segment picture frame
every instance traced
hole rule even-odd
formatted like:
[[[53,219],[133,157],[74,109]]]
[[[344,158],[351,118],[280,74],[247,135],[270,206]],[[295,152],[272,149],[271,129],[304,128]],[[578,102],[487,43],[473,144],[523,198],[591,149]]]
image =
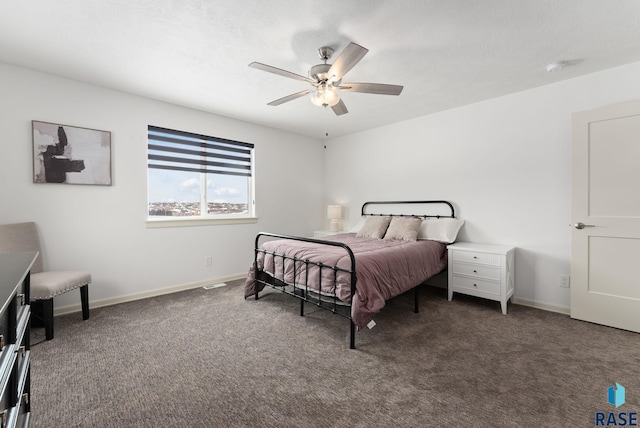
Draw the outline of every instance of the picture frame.
[[[111,157],[111,133],[106,131],[32,120],[33,149],[33,183],[40,183],[84,184],[112,186]]]

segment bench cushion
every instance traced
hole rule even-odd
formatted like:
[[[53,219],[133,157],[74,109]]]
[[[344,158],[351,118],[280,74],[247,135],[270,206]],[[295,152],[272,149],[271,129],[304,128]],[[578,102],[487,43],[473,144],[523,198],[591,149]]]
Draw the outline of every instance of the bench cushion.
[[[80,271],[46,271],[48,272],[32,273],[30,281],[31,293],[30,300],[44,300],[49,299],[66,292],[90,283],[91,281],[91,273]]]

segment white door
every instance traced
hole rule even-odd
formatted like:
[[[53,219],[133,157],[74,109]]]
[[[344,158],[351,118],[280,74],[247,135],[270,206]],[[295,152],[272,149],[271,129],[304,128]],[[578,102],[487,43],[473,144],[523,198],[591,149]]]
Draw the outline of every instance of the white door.
[[[582,320],[633,331],[640,332],[640,102],[631,102],[578,113],[573,115],[572,252],[571,275],[571,317]]]

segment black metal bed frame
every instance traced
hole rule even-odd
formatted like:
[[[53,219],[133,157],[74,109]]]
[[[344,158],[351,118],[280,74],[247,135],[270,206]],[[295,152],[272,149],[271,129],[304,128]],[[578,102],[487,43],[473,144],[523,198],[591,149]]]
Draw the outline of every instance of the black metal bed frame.
[[[322,269],[328,269],[333,271],[333,283],[336,284],[338,272],[344,272],[350,275],[350,295],[355,296],[357,278],[355,257],[348,245],[338,242],[264,232],[259,232],[256,237],[254,249],[255,283],[255,301],[259,298],[258,284],[271,287],[300,300],[300,316],[304,316],[304,302],[310,303],[344,317],[350,320],[350,349],[355,349],[355,335],[356,327],[351,316],[351,304],[341,301],[336,294],[328,294],[321,292]],[[350,268],[343,268],[306,259],[302,259],[266,250],[260,247],[260,242],[262,237],[299,241],[343,248],[350,261]],[[361,216],[409,216],[427,218],[455,218],[454,207],[448,201],[440,200],[430,201],[385,201],[365,202],[361,207]],[[405,214],[391,214],[365,213],[365,207],[372,205],[405,205],[408,204],[439,204],[448,206],[451,215]],[[282,272],[280,277],[278,272],[268,273],[258,267],[258,256],[261,252],[282,259]],[[310,266],[318,267],[318,276],[320,283],[313,287],[309,287],[308,278]],[[293,263],[293,272],[294,284],[285,282],[285,260]],[[304,284],[295,284],[297,268],[305,266],[305,277]],[[419,313],[419,293],[417,284],[414,288],[414,312]]]

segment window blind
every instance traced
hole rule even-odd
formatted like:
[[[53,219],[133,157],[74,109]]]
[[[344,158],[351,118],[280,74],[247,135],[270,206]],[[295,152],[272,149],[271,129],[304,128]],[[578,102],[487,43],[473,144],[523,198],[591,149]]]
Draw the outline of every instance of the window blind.
[[[216,174],[245,176],[249,177],[253,174],[251,164],[253,144],[158,127],[148,125],[148,168]]]

